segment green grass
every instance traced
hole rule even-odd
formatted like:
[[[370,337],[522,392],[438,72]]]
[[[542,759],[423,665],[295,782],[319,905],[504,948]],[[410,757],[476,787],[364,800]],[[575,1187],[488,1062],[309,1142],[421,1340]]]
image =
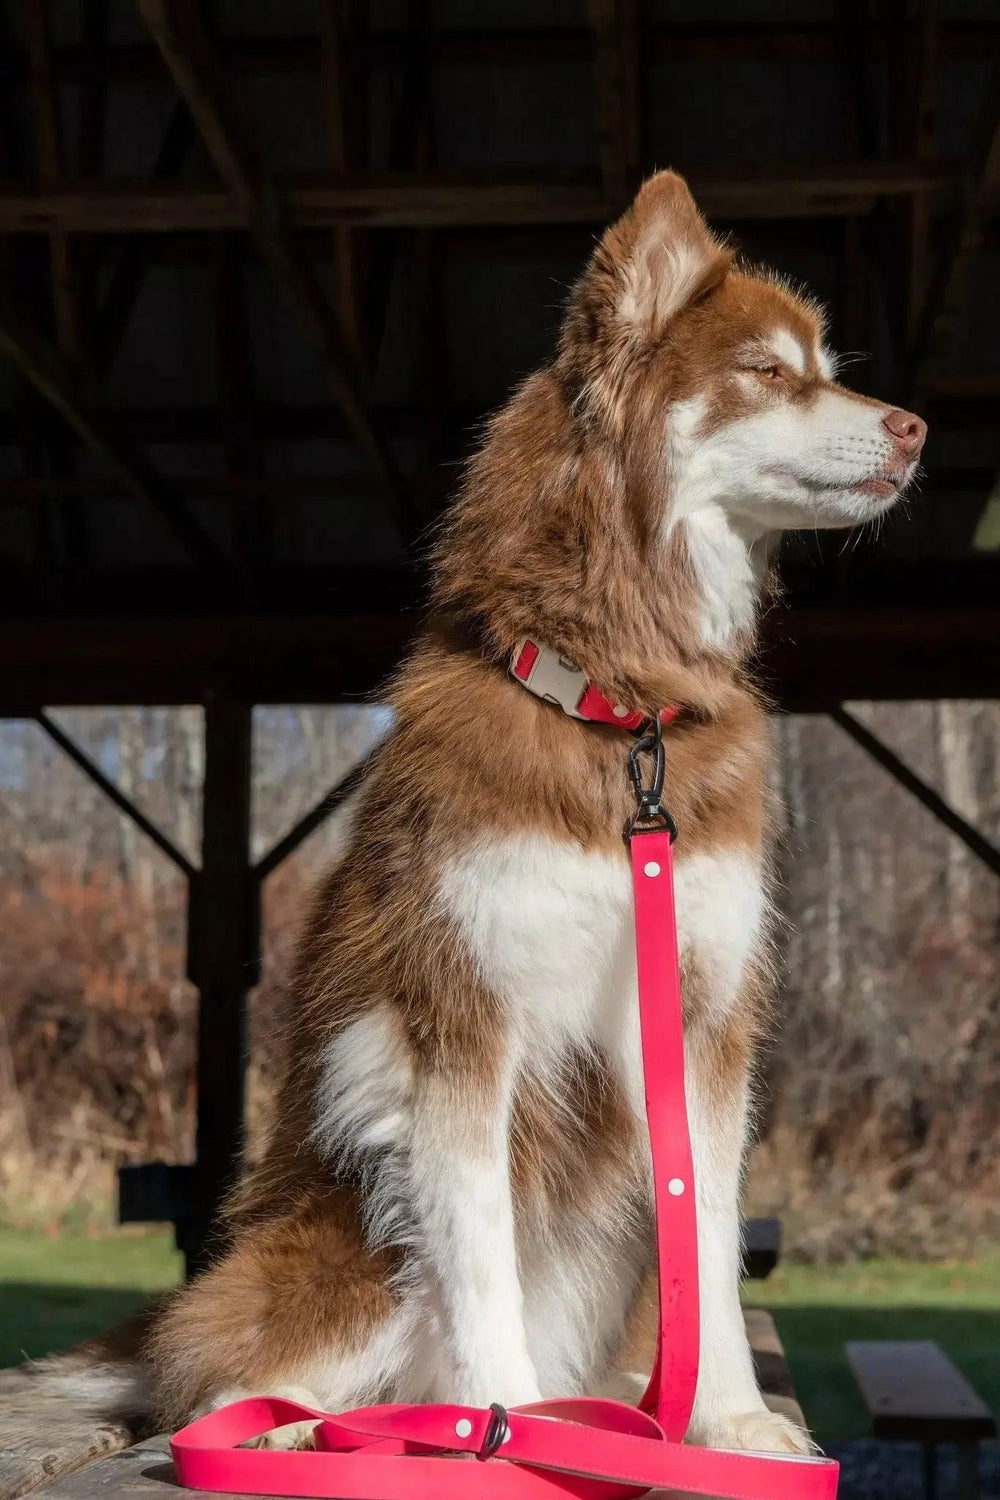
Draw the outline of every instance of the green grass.
[[[746,1301],[772,1309],[790,1363],[797,1394],[818,1440],[861,1435],[867,1431],[867,1417],[846,1363],[844,1344],[853,1339],[932,1339],[939,1344],[996,1412],[1000,1412],[1000,1247],[983,1252],[975,1261],[919,1263],[887,1259],[833,1267],[782,1264],[768,1281],[748,1284]]]
[[[181,1274],[181,1260],[168,1233],[121,1232],[98,1236],[69,1234],[57,1236],[0,1228],[0,1367],[66,1347],[110,1327],[140,1306],[150,1293],[175,1284]]]
[[[845,1362],[844,1345],[848,1339],[925,1338],[937,1340],[995,1410],[1000,1411],[1000,1246],[972,1261],[929,1264],[882,1260],[829,1268],[784,1264],[767,1281],[748,1284],[747,1301],[773,1309],[803,1408],[820,1440],[864,1434],[868,1423]],[[121,1320],[152,1292],[171,1285],[180,1277],[181,1265],[168,1233],[51,1236],[0,1228],[0,1366],[68,1346]]]

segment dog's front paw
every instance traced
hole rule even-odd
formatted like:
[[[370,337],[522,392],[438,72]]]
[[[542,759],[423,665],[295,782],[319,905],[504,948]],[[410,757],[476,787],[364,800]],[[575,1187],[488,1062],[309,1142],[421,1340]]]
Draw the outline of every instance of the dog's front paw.
[[[314,1448],[313,1436],[316,1425],[314,1420],[292,1423],[271,1430],[247,1441],[243,1446],[247,1448],[277,1450],[282,1451]],[[322,1410],[320,1403],[313,1393],[301,1387],[277,1384],[265,1391],[254,1392],[238,1389],[223,1391],[209,1404],[207,1410],[215,1410],[236,1401],[257,1397],[280,1398]]]
[[[601,1399],[618,1401],[631,1406],[638,1406],[649,1385],[649,1377],[630,1372],[619,1371],[613,1374],[600,1384],[593,1394]]]
[[[688,1435],[689,1443],[716,1449],[788,1453],[806,1456],[815,1454],[817,1450],[807,1432],[783,1414],[772,1412],[763,1407],[751,1411],[725,1415],[706,1423],[694,1423]]]
[[[316,1424],[312,1422],[299,1422],[278,1428],[249,1441],[245,1446],[249,1448],[285,1451],[291,1450],[310,1449],[314,1447],[314,1433]]]

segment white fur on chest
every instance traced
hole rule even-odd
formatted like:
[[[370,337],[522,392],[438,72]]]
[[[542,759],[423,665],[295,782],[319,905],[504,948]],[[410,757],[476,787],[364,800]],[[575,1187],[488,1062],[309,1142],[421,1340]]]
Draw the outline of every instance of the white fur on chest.
[[[441,877],[440,898],[470,947],[488,986],[508,1004],[527,1056],[537,1063],[563,1054],[572,1047],[601,1046],[621,1070],[630,1095],[641,1107],[635,956],[629,869],[625,855],[594,854],[574,844],[538,834],[486,840],[451,861]],[[759,868],[744,849],[732,848],[678,858],[675,875],[681,957],[695,960],[713,1014],[721,1019],[735,1000],[749,957],[759,939],[765,904]]]

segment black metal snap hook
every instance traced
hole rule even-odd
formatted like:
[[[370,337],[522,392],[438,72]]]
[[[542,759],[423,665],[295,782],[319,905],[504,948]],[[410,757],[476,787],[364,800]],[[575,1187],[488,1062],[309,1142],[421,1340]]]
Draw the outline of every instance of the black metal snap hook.
[[[662,737],[662,723],[657,715],[645,733],[633,745],[629,753],[628,773],[636,799],[637,809],[626,830],[626,836],[643,829],[658,828],[667,829],[673,842],[677,836],[677,826],[672,816],[662,803],[663,786],[665,775],[665,756]],[[653,755],[652,777],[648,785],[645,781],[641,757],[649,752]]]

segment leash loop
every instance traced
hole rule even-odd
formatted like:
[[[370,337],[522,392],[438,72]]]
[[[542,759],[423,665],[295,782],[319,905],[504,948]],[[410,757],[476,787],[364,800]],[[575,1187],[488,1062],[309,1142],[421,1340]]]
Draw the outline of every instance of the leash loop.
[[[481,1460],[489,1459],[496,1453],[509,1431],[507,1409],[499,1403],[491,1403],[489,1410],[492,1415],[477,1456]]]

